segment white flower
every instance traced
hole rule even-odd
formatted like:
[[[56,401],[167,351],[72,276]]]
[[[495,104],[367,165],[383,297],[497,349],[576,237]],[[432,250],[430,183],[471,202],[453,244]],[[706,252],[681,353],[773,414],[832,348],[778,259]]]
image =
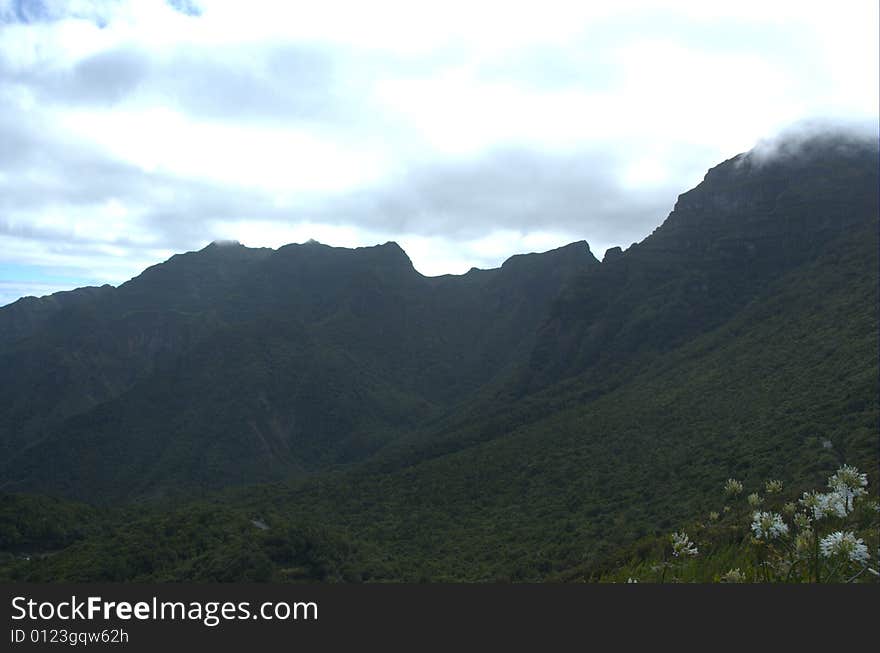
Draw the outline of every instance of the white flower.
[[[829,516],[846,517],[848,511],[846,498],[841,494],[837,492],[830,492],[832,493],[821,494],[819,507],[823,514]]]
[[[860,473],[856,467],[847,465],[842,465],[837,472],[828,479],[828,487],[838,494],[842,496],[847,508],[851,507],[853,498],[867,494],[865,488],[868,483],[866,474]]]
[[[869,558],[868,549],[861,538],[856,538],[854,533],[850,532],[835,531],[820,540],[820,550],[823,557],[844,556],[853,562],[866,563]]]
[[[673,549],[673,555],[676,557],[681,557],[694,556],[698,554],[698,548],[690,541],[688,535],[683,532],[681,533],[673,533],[671,537]]]
[[[770,540],[788,534],[788,525],[784,523],[783,519],[778,513],[768,512],[755,512],[753,516],[753,521],[751,527],[757,539],[761,539]]]
[[[747,500],[750,506],[757,507],[763,503],[763,500],[758,493],[753,493],[747,496]]]
[[[827,493],[805,492],[800,502],[804,506],[813,513],[813,518],[817,520],[830,516],[846,517],[847,513],[847,502],[844,496],[836,492]]]
[[[842,486],[854,489],[866,487],[868,483],[866,473],[860,473],[855,466],[844,465],[837,470],[835,474],[829,477],[828,486],[833,489],[837,489]]]
[[[626,582],[627,583],[637,583],[639,582],[638,579],[635,579],[629,576]]]

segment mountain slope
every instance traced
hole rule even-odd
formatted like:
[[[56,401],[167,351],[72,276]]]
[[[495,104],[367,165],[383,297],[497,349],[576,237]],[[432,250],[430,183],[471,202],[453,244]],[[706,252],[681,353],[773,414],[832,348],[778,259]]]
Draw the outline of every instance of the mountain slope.
[[[229,244],[173,258],[107,294],[100,302],[75,305],[14,339],[0,352],[4,362],[0,438],[8,462],[0,473],[0,487],[7,490],[39,489],[84,498],[123,498],[278,479],[362,459],[401,432],[453,406],[519,356],[525,356],[538,325],[563,280],[597,263],[584,242],[549,252],[513,258],[499,269],[431,279],[418,274],[397,244],[351,250],[308,243],[266,252]]]
[[[592,575],[624,547],[647,535],[666,533],[720,505],[722,482],[733,475],[753,487],[770,477],[782,479],[792,497],[824,480],[843,460],[868,472],[873,493],[878,485],[878,309],[878,242],[876,228],[864,228],[833,241],[822,256],[780,277],[720,327],[658,357],[632,377],[596,399],[582,398],[589,376],[560,385],[556,412],[509,428],[504,434],[448,452],[380,463],[297,483],[244,490],[218,497],[214,513],[241,520],[259,514],[272,525],[321,523],[357,548],[356,560],[348,560],[350,579],[447,581],[538,580]],[[117,521],[108,534],[84,539],[83,543],[29,567],[15,567],[22,578],[94,580],[112,569],[128,569],[114,580],[164,578],[169,571],[144,569],[143,552],[170,517],[160,506],[132,521]],[[178,567],[225,554],[221,545],[171,558]],[[253,564],[242,569],[240,579],[259,572],[279,580],[283,565]],[[230,534],[246,550],[262,546],[259,530]],[[204,512],[204,505],[173,508],[182,524]],[[478,432],[485,425],[469,422],[468,428]],[[468,440],[468,433],[457,433],[458,443]]]
[[[822,254],[830,241],[853,230],[878,223],[878,144],[842,137],[821,136],[791,145],[770,158],[754,152],[739,155],[711,169],[697,187],[681,195],[669,217],[648,238],[602,265],[591,278],[568,286],[543,329],[527,375],[528,387],[532,389],[607,362],[612,366],[640,351],[665,351],[723,323],[780,275]]]
[[[228,245],[178,257],[117,289],[88,294],[89,301],[26,320],[16,313],[17,334],[0,340],[9,381],[0,392],[5,463],[0,469],[0,489],[39,491],[102,502],[202,494],[236,515],[234,539],[250,554],[266,544],[246,527],[252,515],[273,515],[283,526],[321,523],[358,549],[355,578],[448,580],[545,579],[592,573],[624,546],[716,508],[719,484],[732,475],[754,485],[772,475],[794,491],[814,487],[844,460],[869,472],[871,489],[878,485],[878,146],[819,138],[770,159],[753,151],[712,168],[701,185],[682,195],[666,222],[640,244],[596,262],[585,243],[509,260],[499,269],[431,279],[420,276],[396,244],[350,250],[309,243],[266,252]],[[135,522],[115,518],[101,537],[92,536],[39,564],[39,573],[58,578],[75,569],[101,569],[101,559],[119,561],[117,578],[173,578],[188,566],[142,569],[135,554],[168,523],[167,510],[157,503]],[[212,500],[211,489],[278,480],[284,483],[226,492]],[[244,562],[240,577],[254,577]],[[55,388],[34,400],[40,387]],[[126,542],[117,553],[108,542]]]

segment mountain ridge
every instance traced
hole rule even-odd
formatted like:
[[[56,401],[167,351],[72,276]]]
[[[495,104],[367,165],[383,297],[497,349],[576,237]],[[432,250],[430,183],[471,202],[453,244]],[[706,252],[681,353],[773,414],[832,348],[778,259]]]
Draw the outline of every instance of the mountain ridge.
[[[435,277],[420,275],[397,242],[351,249],[310,242],[270,249],[215,242],[198,251],[176,255],[122,285],[15,303],[0,310],[0,450],[8,462],[0,468],[0,489],[44,489],[85,499],[155,496],[310,475],[363,462],[384,451],[474,440],[438,437],[443,430],[468,431],[466,423],[496,412],[476,441],[502,436],[513,415],[552,413],[574,383],[583,402],[596,400],[663,356],[722,326],[778,279],[819,256],[850,231],[877,224],[877,147],[840,147],[803,145],[806,157],[739,155],[710,169],[697,187],[682,194],[664,222],[642,241],[599,262],[583,240],[550,251],[511,256],[499,268]]]
[[[720,163],[678,201],[667,219],[645,240],[597,260],[583,241],[546,253],[513,257],[498,268],[438,277],[422,277],[399,247],[387,244],[359,251],[307,243],[265,252],[226,244],[177,257],[121,288],[88,290],[39,304],[33,316],[0,312],[0,549],[43,553],[26,560],[0,555],[0,578],[19,581],[553,581],[597,579],[711,512],[723,510],[722,486],[729,477],[761,492],[767,478],[782,480],[787,500],[795,501],[845,462],[866,471],[872,499],[880,482],[880,375],[878,371],[879,147],[822,139],[817,143],[778,145]],[[40,495],[85,499],[92,507]]]

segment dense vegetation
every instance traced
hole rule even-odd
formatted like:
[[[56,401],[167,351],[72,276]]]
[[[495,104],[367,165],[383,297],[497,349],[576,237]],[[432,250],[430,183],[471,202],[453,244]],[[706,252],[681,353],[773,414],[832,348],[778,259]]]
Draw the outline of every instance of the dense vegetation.
[[[821,139],[770,163],[742,155],[711,170],[702,185],[683,195],[665,224],[641,244],[597,263],[583,242],[544,255],[516,256],[499,269],[435,279],[420,277],[396,245],[347,251],[310,244],[273,251],[217,246],[175,258],[117,289],[82,290],[85,300],[34,300],[0,310],[0,356],[18,383],[0,385],[0,431],[6,456],[0,490],[48,491],[104,507],[20,494],[2,496],[0,578],[23,580],[232,580],[331,581],[658,580],[652,569],[668,555],[670,533],[687,529],[705,555],[676,568],[669,579],[716,580],[732,568],[755,569],[741,514],[706,522],[728,477],[759,489],[768,478],[782,481],[788,501],[822,485],[844,463],[865,471],[871,500],[878,489],[878,178],[876,145]],[[877,528],[860,512],[863,529]]]
[[[28,541],[29,547],[19,546],[19,556],[9,555],[2,561],[2,580],[41,582],[64,580],[71,582],[94,581],[141,581],[210,582],[243,581],[256,582],[359,581],[362,564],[358,562],[356,546],[332,529],[312,524],[292,524],[275,515],[250,517],[241,511],[210,504],[192,503],[181,509],[143,513],[139,510],[117,510],[111,517],[92,513],[91,520],[80,520],[81,512],[74,504],[52,506],[51,515],[77,523],[71,531],[34,533]],[[38,506],[31,514],[33,522],[40,523],[48,513],[38,510],[48,506]],[[61,552],[47,550],[63,544],[68,546]]]

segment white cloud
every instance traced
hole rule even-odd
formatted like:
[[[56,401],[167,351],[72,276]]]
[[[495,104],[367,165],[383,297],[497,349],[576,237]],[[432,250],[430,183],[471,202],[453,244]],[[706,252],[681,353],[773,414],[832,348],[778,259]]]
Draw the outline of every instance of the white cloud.
[[[699,181],[706,168],[799,120],[816,117],[876,120],[878,101],[878,6],[870,2],[736,2],[633,0],[613,3],[504,1],[411,3],[400,0],[303,2],[199,0],[200,16],[188,15],[161,1],[33,3],[28,22],[18,22],[12,2],[0,0],[0,128],[6,140],[0,159],[0,263],[73,267],[87,277],[119,281],[169,251],[191,249],[220,236],[270,247],[313,238],[336,245],[364,245],[395,239],[409,252],[418,270],[431,274],[497,264],[510,255],[586,238],[598,257],[608,246],[638,241],[662,220],[677,195]]]
[[[352,188],[374,181],[382,170],[381,153],[359,151],[331,138],[323,138],[302,129],[230,124],[219,121],[197,120],[169,109],[159,107],[142,110],[77,110],[65,112],[56,118],[59,125],[96,145],[115,158],[149,171],[279,192],[320,191],[338,191]]]

